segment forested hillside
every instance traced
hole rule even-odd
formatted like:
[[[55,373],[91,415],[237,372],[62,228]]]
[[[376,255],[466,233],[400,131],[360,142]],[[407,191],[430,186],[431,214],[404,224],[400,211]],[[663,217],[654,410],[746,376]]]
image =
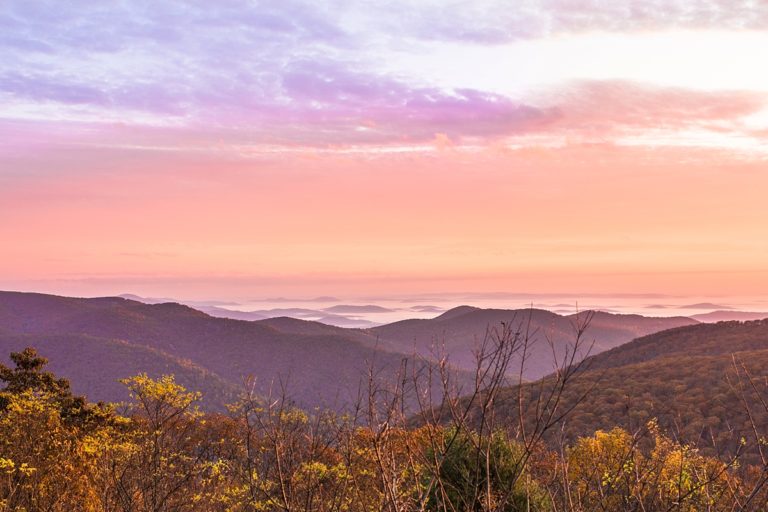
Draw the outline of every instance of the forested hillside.
[[[655,417],[660,425],[683,441],[693,443],[711,454],[720,452],[734,454],[740,449],[742,438],[753,440],[748,459],[754,463],[759,457],[755,432],[768,432],[768,409],[765,405],[768,368],[768,320],[746,322],[727,322],[697,325],[668,330],[642,338],[592,357],[583,363],[563,395],[563,406],[576,408],[560,426],[567,439],[572,440],[600,429],[608,429],[618,426],[633,431]],[[506,417],[515,420],[518,416],[518,390],[508,388],[500,402],[500,408],[506,411]],[[536,383],[523,388],[528,405],[535,404],[541,395],[542,384]],[[544,383],[556,377],[547,377]]]
[[[410,426],[397,401],[373,393],[354,416],[296,409],[286,399],[266,400],[249,393],[238,394],[225,414],[204,414],[195,409],[201,395],[179,385],[171,375],[153,379],[143,374],[122,380],[132,400],[119,414],[110,404],[94,405],[71,391],[68,382],[46,371],[46,361],[31,348],[11,355],[12,364],[0,367],[0,506],[9,511],[29,511],[234,512],[265,511],[368,512],[466,511],[489,512],[570,512],[655,510],[684,511],[761,511],[768,503],[767,462],[758,458],[753,464],[739,453],[702,455],[692,444],[684,443],[653,420],[632,429],[615,428],[552,444],[545,434],[557,429],[561,411],[569,418],[570,412],[551,403],[522,422],[496,421],[493,401],[504,366],[492,362],[507,357],[515,336],[495,338],[478,370],[475,389],[465,397],[447,395],[448,413],[435,422],[423,408],[419,425]],[[563,375],[540,386],[545,393],[568,383],[568,369]],[[755,444],[744,439],[737,444],[746,450]],[[471,420],[466,412],[480,410]]]
[[[728,355],[736,352],[768,349],[768,319],[744,322],[736,321],[719,322],[712,324],[702,324],[668,330],[642,337],[603,353],[594,355],[590,360],[590,367],[594,369],[612,367],[670,357],[677,358],[694,355],[705,356]]]

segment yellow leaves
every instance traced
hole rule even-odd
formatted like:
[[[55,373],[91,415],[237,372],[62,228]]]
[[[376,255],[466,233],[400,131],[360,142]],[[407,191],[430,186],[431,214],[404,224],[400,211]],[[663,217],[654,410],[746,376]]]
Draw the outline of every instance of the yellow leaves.
[[[626,503],[644,503],[647,509],[668,508],[673,505],[679,510],[692,511],[713,505],[713,496],[722,499],[728,489],[732,489],[738,485],[735,478],[728,473],[723,462],[703,456],[695,448],[675,441],[664,435],[656,422],[651,421],[644,436],[632,436],[621,429],[615,429],[609,432],[596,432],[593,436],[580,439],[568,453],[567,468],[572,493],[578,496],[584,509],[619,509]]]
[[[301,464],[297,472],[297,478],[301,481],[313,481],[322,482],[330,480],[336,480],[340,481],[350,478],[349,470],[342,462],[334,465],[328,465],[319,461],[310,461]]]
[[[24,475],[25,476],[29,476],[38,470],[36,468],[32,467],[27,463],[22,463],[18,468],[18,472]]]
[[[88,436],[83,441],[81,447],[84,454],[91,456],[98,454],[103,448],[103,440],[98,439]]]
[[[295,424],[307,424],[309,420],[308,415],[303,411],[299,409],[288,409],[290,410],[282,411],[280,414],[279,420],[284,423]]]
[[[94,510],[94,506],[85,506],[84,502],[92,491],[89,487],[89,475],[96,457],[92,445],[86,442],[78,428],[62,421],[60,409],[54,401],[46,394],[27,391],[11,395],[0,417],[0,474],[9,475],[8,479],[0,483],[0,496],[14,498],[7,503],[10,510],[49,510],[53,511],[80,510],[87,512]]]
[[[3,393],[3,397],[7,401],[6,412],[10,415],[24,415],[40,413],[51,409],[51,405],[47,402],[51,395],[44,393],[36,393],[31,390],[28,390],[21,393]]]
[[[637,461],[641,456],[634,445],[632,436],[623,429],[615,428],[609,432],[597,431],[592,437],[580,438],[574,446],[568,452],[568,467],[575,478],[589,474],[596,468],[604,474],[601,480],[604,486],[609,486],[618,475],[627,473],[632,471]]]
[[[4,472],[7,474],[12,474],[15,470],[15,464],[12,459],[4,458],[0,457],[0,472]]]
[[[115,426],[125,428],[131,425],[132,421],[131,418],[126,417],[117,415],[113,420],[113,424],[115,424]]]
[[[157,379],[150,378],[145,372],[141,374],[130,378],[120,380],[120,382],[127,386],[130,392],[130,396],[135,400],[140,400],[153,399],[167,404],[180,409],[186,409],[193,403],[201,399],[201,394],[198,392],[187,392],[186,388],[176,383],[174,375],[164,375]]]

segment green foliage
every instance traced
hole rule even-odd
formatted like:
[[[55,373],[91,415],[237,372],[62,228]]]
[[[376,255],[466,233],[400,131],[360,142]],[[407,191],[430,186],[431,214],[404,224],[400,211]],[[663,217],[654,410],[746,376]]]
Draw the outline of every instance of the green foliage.
[[[42,391],[57,394],[69,394],[69,384],[67,380],[56,378],[52,373],[43,371],[44,366],[48,363],[47,359],[39,356],[34,348],[27,348],[19,353],[11,353],[10,358],[15,364],[14,370],[0,363],[0,378],[5,384],[4,391],[11,393],[18,393],[28,390]]]
[[[547,510],[549,506],[547,496],[531,478],[526,469],[527,455],[522,445],[510,440],[500,430],[489,436],[481,436],[474,432],[469,432],[454,427],[445,431],[441,454],[432,449],[427,454],[428,459],[439,458],[438,475],[431,475],[428,481],[431,488],[427,509],[433,511],[461,510],[468,512],[479,512],[493,510],[504,512]]]

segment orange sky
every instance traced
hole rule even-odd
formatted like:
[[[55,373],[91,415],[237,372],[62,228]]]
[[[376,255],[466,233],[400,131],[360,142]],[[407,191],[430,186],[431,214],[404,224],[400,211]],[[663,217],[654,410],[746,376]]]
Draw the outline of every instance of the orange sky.
[[[502,150],[495,148],[390,154],[292,154],[236,160],[218,157],[192,158],[183,154],[159,154],[139,169],[119,153],[105,152],[98,160],[111,164],[89,166],[75,155],[60,155],[63,168],[56,172],[26,173],[0,192],[3,211],[0,227],[3,239],[14,241],[3,249],[2,279],[12,286],[61,292],[95,294],[129,290],[150,294],[181,293],[197,297],[396,293],[448,291],[500,291],[716,294],[760,294],[768,283],[767,172],[760,161],[744,161],[728,151],[640,148],[587,145],[553,149]],[[76,175],[66,170],[69,165],[79,167]]]

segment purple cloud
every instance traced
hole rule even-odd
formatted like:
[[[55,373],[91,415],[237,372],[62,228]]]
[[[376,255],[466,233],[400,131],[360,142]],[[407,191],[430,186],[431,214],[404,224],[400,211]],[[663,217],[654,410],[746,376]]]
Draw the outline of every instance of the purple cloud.
[[[323,144],[432,140],[438,132],[453,138],[507,134],[547,120],[551,114],[494,94],[464,89],[452,91],[412,84],[380,74],[360,61],[356,46],[365,41],[341,28],[337,6],[290,1],[253,3],[242,0],[229,0],[213,4],[199,0],[184,2],[70,2],[66,6],[56,2],[9,2],[0,7],[0,25],[8,29],[2,37],[11,43],[0,46],[0,91],[15,101],[30,104],[60,105],[66,119],[66,108],[86,106],[108,118],[132,120],[131,112],[144,113],[163,121],[230,130],[247,130],[258,141]]]
[[[6,112],[28,112],[41,109],[35,120],[54,112],[56,119],[84,121],[83,110],[91,119],[182,126],[191,130],[234,133],[252,143],[281,142],[311,145],[432,141],[438,133],[450,139],[503,136],[564,125],[563,116],[573,119],[573,110],[580,109],[579,119],[589,119],[601,106],[582,98],[611,97],[612,104],[634,104],[632,118],[619,106],[611,115],[628,123],[642,124],[643,108],[658,109],[668,100],[681,105],[680,112],[669,111],[669,120],[690,113],[703,116],[679,94],[638,104],[635,98],[612,92],[573,91],[579,99],[544,109],[489,92],[469,89],[446,89],[382,74],[374,45],[441,39],[490,44],[555,32],[593,29],[621,30],[673,26],[760,26],[768,20],[768,4],[713,0],[705,5],[683,0],[653,3],[630,1],[550,0],[526,1],[512,7],[500,0],[477,3],[428,0],[379,6],[369,2],[349,3],[343,0],[309,1],[186,0],[117,2],[9,0],[0,4],[0,100],[11,106]],[[613,123],[600,117],[595,123]]]
[[[291,101],[289,109],[296,122],[309,122],[337,132],[364,128],[361,138],[386,139],[430,140],[438,133],[445,133],[452,137],[505,135],[551,121],[554,113],[515,102],[503,96],[467,89],[445,91],[435,88],[413,87],[391,79],[352,72],[341,66],[303,62],[295,65],[284,74],[283,81],[284,92]]]

